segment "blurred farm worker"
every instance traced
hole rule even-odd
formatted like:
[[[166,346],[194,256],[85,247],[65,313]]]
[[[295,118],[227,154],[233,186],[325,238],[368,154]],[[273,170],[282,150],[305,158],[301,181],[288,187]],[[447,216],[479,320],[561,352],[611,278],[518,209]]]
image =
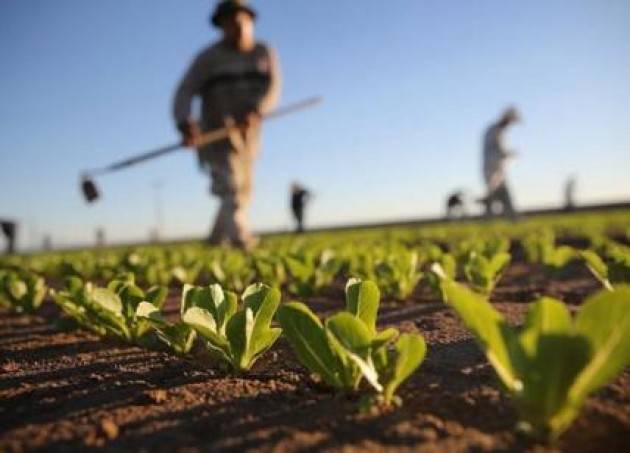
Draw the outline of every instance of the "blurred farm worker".
[[[6,253],[11,254],[15,252],[15,245],[17,233],[17,226],[15,222],[7,220],[0,220],[0,228],[6,240]]]
[[[503,137],[505,130],[511,125],[520,121],[520,115],[516,109],[512,107],[504,111],[499,120],[488,128],[483,139],[483,174],[487,189],[486,197],[479,201],[485,205],[486,215],[492,215],[497,207],[497,204],[500,208],[500,214],[506,215],[512,218],[516,218],[516,215],[509,190],[506,183],[506,164],[508,160],[516,156],[517,154],[505,148]]]
[[[448,219],[452,218],[465,217],[466,213],[464,194],[462,191],[456,191],[448,196],[446,204],[446,218]]]
[[[573,175],[566,181],[564,189],[565,205],[565,210],[570,211],[575,208],[575,199],[576,179]]]
[[[306,189],[297,183],[293,183],[291,187],[291,208],[296,224],[296,233],[302,233],[304,230],[304,212],[306,205],[311,197],[311,193]]]
[[[201,168],[211,175],[211,192],[220,199],[220,206],[209,239],[210,244],[228,243],[234,246],[247,249],[256,243],[246,224],[247,210],[252,196],[253,166],[259,148],[260,118],[275,106],[279,93],[280,75],[275,52],[265,44],[256,41],[254,35],[254,23],[257,13],[243,1],[227,0],[219,2],[210,19],[211,24],[221,30],[222,36],[220,40],[201,51],[194,60],[177,89],[172,113],[186,145],[193,146],[201,133],[229,125],[239,125],[238,131],[230,135],[229,139],[198,148],[198,156]],[[199,120],[191,115],[191,104],[197,96],[201,101],[201,112]]]

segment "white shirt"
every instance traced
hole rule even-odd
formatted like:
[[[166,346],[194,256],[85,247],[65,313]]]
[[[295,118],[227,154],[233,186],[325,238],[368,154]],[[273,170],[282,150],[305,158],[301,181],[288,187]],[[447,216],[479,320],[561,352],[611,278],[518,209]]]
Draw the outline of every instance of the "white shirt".
[[[505,169],[507,160],[513,154],[505,148],[503,141],[503,135],[504,127],[494,124],[489,127],[484,136],[483,143],[483,176],[488,188],[489,192],[496,190],[499,186],[505,182],[506,176]]]

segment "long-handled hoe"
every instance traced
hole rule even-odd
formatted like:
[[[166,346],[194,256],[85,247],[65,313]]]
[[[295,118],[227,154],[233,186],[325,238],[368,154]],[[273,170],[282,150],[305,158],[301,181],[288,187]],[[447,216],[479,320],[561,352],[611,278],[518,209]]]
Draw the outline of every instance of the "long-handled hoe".
[[[187,147],[184,143],[178,142],[136,155],[101,168],[85,171],[81,173],[81,192],[88,203],[96,202],[100,195],[98,188],[93,179],[94,177],[118,171],[171,153]],[[262,120],[268,120],[282,117],[313,106],[321,102],[321,97],[312,97],[293,103],[284,106],[264,116]],[[197,147],[204,146],[227,138],[234,135],[239,136],[238,134],[234,134],[238,129],[238,125],[229,125],[225,127],[207,132],[201,135],[194,145]]]

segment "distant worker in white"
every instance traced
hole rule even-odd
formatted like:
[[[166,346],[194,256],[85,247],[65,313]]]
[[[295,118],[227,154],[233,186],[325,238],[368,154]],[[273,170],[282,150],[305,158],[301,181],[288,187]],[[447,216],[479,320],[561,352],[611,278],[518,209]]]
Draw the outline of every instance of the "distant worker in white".
[[[496,208],[499,207],[499,213],[510,217],[514,219],[516,215],[509,190],[506,183],[506,171],[507,161],[517,155],[514,152],[506,149],[503,136],[507,128],[511,125],[521,120],[520,114],[515,108],[511,107],[504,111],[499,120],[488,128],[483,139],[483,174],[487,189],[487,195],[479,201],[485,205],[485,213],[489,216],[496,213]]]

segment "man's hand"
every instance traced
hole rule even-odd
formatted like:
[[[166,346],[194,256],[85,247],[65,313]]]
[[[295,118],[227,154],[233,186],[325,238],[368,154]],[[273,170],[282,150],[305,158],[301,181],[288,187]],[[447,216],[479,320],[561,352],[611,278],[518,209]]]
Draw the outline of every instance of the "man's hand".
[[[255,127],[259,126],[260,123],[262,119],[262,114],[257,110],[252,110],[247,113],[246,114],[243,121],[243,127],[246,128]]]
[[[182,143],[187,146],[191,147],[195,146],[201,135],[200,129],[196,121],[192,120],[187,121],[179,124],[177,129],[180,131],[182,138]]]

